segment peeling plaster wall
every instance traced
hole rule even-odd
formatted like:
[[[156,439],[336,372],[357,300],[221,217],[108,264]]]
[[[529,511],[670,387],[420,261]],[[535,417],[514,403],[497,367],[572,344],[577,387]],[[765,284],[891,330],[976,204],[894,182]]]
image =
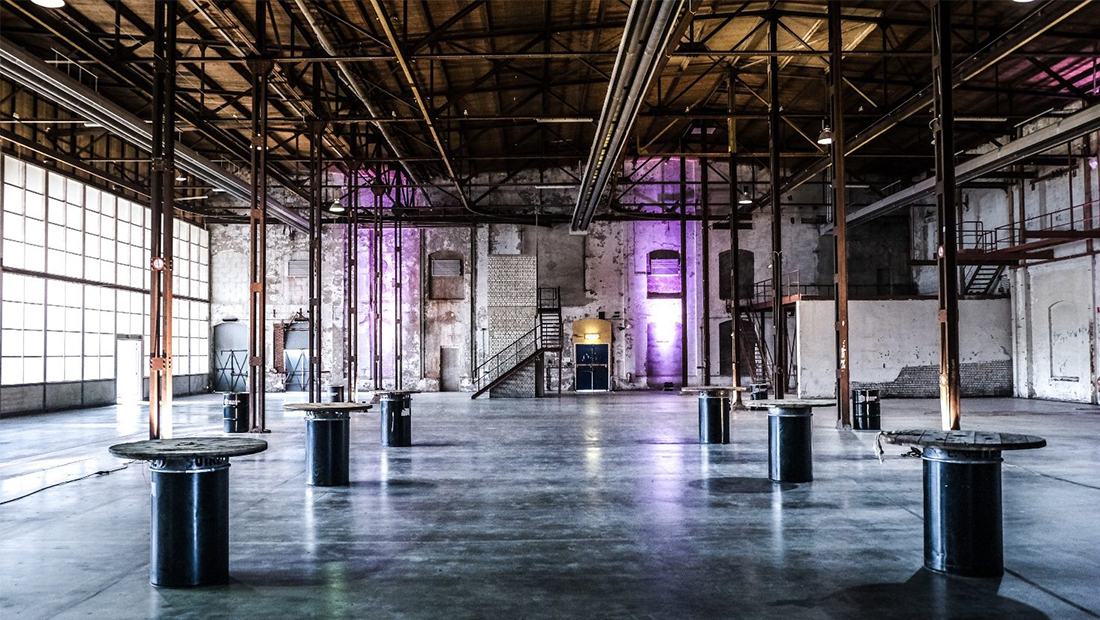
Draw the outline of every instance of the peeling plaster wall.
[[[878,387],[896,395],[913,396],[936,396],[938,388],[935,377],[939,367],[938,304],[935,300],[855,300],[849,302],[849,317],[852,328],[850,340],[851,378],[853,387]],[[1011,393],[1012,328],[1010,300],[1004,298],[961,300],[960,305],[960,360],[963,370],[963,395],[991,395],[995,393]],[[834,306],[831,300],[796,302],[797,335],[796,347],[797,359],[798,391],[800,398],[833,397],[836,389],[833,343]]]
[[[308,277],[289,277],[289,261],[293,258],[308,258],[308,240],[306,235],[284,226],[268,226],[266,296],[268,314],[265,318],[267,334],[267,384],[269,391],[282,391],[285,377],[274,372],[272,360],[274,324],[290,320],[298,311],[308,312]],[[242,225],[214,225],[210,227],[211,267],[211,327],[229,318],[237,318],[246,326],[249,319],[249,227]],[[325,382],[343,382],[345,373],[344,325],[345,291],[345,227],[332,225],[324,227],[322,238],[322,375]]]

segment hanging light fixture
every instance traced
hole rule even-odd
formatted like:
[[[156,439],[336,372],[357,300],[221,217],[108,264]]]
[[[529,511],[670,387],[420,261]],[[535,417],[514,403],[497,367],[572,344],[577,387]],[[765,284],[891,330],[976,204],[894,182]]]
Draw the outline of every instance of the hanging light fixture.
[[[33,4],[45,8],[52,9],[56,9],[61,8],[65,6],[65,0],[32,0]]]
[[[824,125],[818,137],[816,142],[820,145],[825,146],[831,145],[833,141],[833,133],[829,127],[825,126]]]
[[[741,196],[738,201],[738,204],[743,205],[749,205],[753,203],[753,201],[749,194],[748,186],[744,186],[740,192]]]
[[[333,199],[328,205],[327,210],[331,213],[339,214],[345,212],[346,210],[343,204],[337,200]]]

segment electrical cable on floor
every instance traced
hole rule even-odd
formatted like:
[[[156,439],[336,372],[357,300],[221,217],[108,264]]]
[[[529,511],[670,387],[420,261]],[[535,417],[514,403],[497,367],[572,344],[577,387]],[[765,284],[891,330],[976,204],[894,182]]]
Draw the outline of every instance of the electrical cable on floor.
[[[40,488],[17,497],[0,502],[0,506],[8,504],[25,498],[46,490],[74,482],[93,477],[104,476],[125,469],[130,465],[139,461],[135,460],[125,462],[122,466],[113,469],[96,471],[77,478],[56,483]]]
[[[1100,490],[1100,487],[1087,484],[1047,474],[1045,474],[1029,468],[1007,463],[1004,463],[1004,466],[1022,470],[1044,477],[1071,484],[1095,490]]]

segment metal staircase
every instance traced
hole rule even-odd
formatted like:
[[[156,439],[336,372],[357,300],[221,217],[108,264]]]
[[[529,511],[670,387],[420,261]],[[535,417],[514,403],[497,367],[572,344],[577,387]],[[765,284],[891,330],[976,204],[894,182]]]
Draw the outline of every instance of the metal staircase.
[[[474,383],[475,391],[470,398],[475,399],[534,362],[546,353],[555,352],[560,356],[564,341],[559,288],[539,288],[537,294],[537,303],[535,325],[527,332],[480,364],[474,372]],[[536,381],[540,381],[542,377],[536,377]]]
[[[738,324],[741,334],[739,341],[741,345],[740,357],[748,362],[750,379],[754,383],[770,383],[770,370],[772,366],[772,362],[766,339],[764,335],[764,327],[760,313],[749,311],[739,310]]]
[[[989,295],[994,293],[997,286],[1006,267],[1003,263],[983,263],[964,267],[961,295]],[[996,252],[998,244],[996,231],[985,229],[982,221],[964,221],[959,224],[959,250],[968,250],[980,252]]]

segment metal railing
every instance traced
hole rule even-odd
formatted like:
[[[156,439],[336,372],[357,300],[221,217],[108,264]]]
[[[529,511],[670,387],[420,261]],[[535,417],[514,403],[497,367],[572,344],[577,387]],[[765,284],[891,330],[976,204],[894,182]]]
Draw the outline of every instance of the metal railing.
[[[991,229],[985,229],[980,221],[966,221],[959,224],[959,249],[970,249],[988,252],[1009,249],[1027,242],[1020,238],[1028,233],[1055,232],[1081,232],[1100,229],[1100,201],[1090,201],[1061,209],[1029,217],[1020,222],[1004,225]],[[1069,241],[1076,241],[1070,237]]]
[[[784,274],[781,283],[781,292],[783,297],[799,295],[827,296],[832,294],[831,288],[827,285],[801,282],[800,270],[795,270]],[[771,302],[774,290],[773,279],[769,278],[754,283],[750,304],[765,304]]]
[[[488,358],[475,369],[474,382],[475,394],[480,392],[525,361],[541,351],[550,350],[561,350],[564,338],[560,312],[560,288],[543,287],[537,290],[537,314],[534,327]]]

